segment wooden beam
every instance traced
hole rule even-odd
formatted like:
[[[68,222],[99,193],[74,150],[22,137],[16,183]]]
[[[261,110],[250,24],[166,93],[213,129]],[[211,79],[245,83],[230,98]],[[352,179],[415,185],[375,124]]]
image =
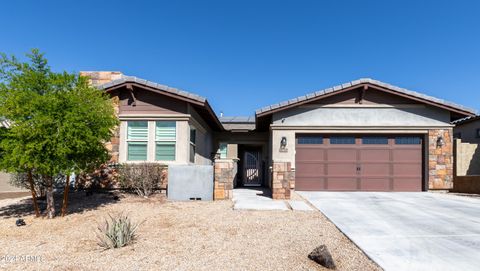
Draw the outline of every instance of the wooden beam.
[[[126,87],[129,91],[130,95],[131,94],[133,101],[131,105],[134,106],[136,106],[136,98],[133,91],[133,85],[131,84],[127,84]]]
[[[368,89],[368,85],[364,85],[362,89],[360,90],[359,97],[359,104],[362,104],[365,97],[366,90]]]

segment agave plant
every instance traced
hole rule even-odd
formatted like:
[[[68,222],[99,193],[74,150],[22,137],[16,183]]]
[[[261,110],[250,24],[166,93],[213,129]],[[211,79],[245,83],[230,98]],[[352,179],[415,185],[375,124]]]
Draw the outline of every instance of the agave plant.
[[[109,214],[109,218],[106,218],[103,223],[100,223],[97,229],[96,235],[98,240],[98,245],[106,249],[115,248],[119,248],[127,245],[133,242],[136,238],[136,232],[138,228],[141,223],[133,223],[129,217],[125,214],[121,214],[113,216]]]

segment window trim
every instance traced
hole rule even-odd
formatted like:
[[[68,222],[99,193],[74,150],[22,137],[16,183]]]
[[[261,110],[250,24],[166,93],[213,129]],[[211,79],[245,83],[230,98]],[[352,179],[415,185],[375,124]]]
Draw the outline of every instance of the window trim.
[[[189,153],[189,160],[191,163],[195,163],[196,157],[196,144],[197,134],[197,130],[194,126],[190,126],[190,133],[189,146],[190,146]],[[194,140],[192,142],[192,131],[193,133],[193,138]],[[193,153],[193,155],[191,154]],[[192,151],[193,149],[193,152]]]

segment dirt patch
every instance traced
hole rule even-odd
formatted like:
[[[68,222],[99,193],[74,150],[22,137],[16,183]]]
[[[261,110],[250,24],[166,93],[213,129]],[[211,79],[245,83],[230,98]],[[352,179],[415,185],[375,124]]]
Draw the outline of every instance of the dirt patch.
[[[269,211],[233,211],[231,201],[205,202],[168,202],[162,196],[146,199],[130,196],[126,196],[113,203],[107,200],[112,195],[104,194],[90,198],[82,196],[74,197],[71,204],[75,212],[63,218],[59,217],[53,220],[35,218],[31,215],[23,216],[28,226],[16,227],[14,217],[0,219],[0,227],[3,236],[0,240],[0,256],[30,256],[30,261],[8,261],[0,259],[0,269],[15,270],[29,269],[42,270],[248,270],[324,270],[306,257],[316,247],[322,244],[327,245],[339,270],[381,270],[372,262],[319,212]],[[119,249],[103,250],[97,246],[94,231],[98,222],[110,213],[128,212],[135,221],[144,221],[139,230],[139,238],[133,245]],[[85,209],[77,206],[87,204],[91,207]],[[97,204],[87,201],[100,201]]]
[[[31,195],[31,193],[29,192],[0,192],[0,200],[11,199],[19,198],[24,197]]]

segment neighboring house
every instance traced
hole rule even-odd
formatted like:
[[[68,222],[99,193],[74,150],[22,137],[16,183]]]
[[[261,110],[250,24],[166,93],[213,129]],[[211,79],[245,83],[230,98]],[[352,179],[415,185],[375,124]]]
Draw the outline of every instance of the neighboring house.
[[[480,116],[473,116],[469,117],[452,122],[455,125],[454,130],[454,138],[461,139],[463,142],[480,144]]]
[[[476,176],[480,175],[480,116],[474,116],[458,120],[453,122],[454,126],[455,150],[455,156],[456,176]]]
[[[215,164],[214,199],[231,198],[233,186],[263,186],[271,188],[273,199],[290,198],[290,190],[339,191],[408,191],[447,190],[452,187],[453,175],[453,121],[475,115],[474,110],[435,98],[370,79],[361,79],[303,96],[258,110],[254,117],[234,117],[218,119],[206,99],[190,93],[134,77],[124,76],[117,72],[82,72],[92,78],[92,82],[110,94],[114,100],[121,123],[117,134],[108,145],[112,152],[114,160],[120,162],[155,161],[168,164]]]

